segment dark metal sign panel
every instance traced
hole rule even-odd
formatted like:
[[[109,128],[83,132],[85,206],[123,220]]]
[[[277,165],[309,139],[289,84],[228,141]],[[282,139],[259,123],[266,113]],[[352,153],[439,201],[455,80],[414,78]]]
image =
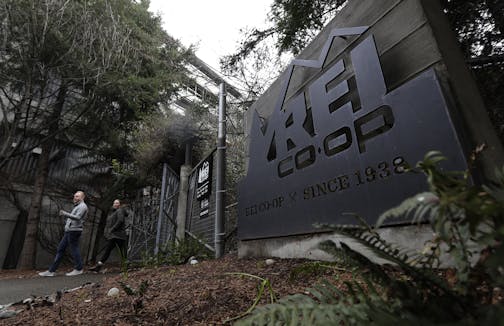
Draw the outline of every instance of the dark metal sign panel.
[[[334,37],[360,36],[368,27],[334,29],[322,50],[318,60],[294,60],[289,67],[274,111],[267,121],[262,122],[255,111],[252,124],[249,151],[250,157],[248,173],[239,186],[238,223],[238,235],[240,239],[274,237],[315,232],[314,223],[355,224],[355,218],[344,213],[357,213],[369,223],[374,223],[381,212],[396,205],[407,197],[426,189],[425,176],[403,172],[407,164],[414,165],[430,150],[439,150],[450,159],[445,168],[465,169],[465,158],[447,110],[447,105],[434,70],[427,70],[392,91],[387,91],[373,35],[358,38],[356,46],[328,67],[322,68]],[[286,102],[286,95],[294,66],[310,67],[321,71],[316,79]],[[399,223],[405,221],[393,221],[389,223]]]
[[[212,169],[212,162],[213,156],[211,156],[203,161],[199,167],[198,170],[197,180],[196,197],[200,204],[200,217],[202,218],[208,216],[209,212],[209,198],[211,191]]]

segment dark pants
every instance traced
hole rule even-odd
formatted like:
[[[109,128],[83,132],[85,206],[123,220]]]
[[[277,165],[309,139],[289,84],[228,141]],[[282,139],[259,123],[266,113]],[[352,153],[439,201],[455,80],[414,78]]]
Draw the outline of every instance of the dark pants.
[[[58,246],[57,253],[53,262],[49,270],[51,272],[55,272],[64,256],[66,248],[69,244],[72,256],[74,260],[75,268],[77,270],[82,270],[82,262],[80,254],[79,245],[79,240],[82,233],[81,231],[66,231],[64,235]]]
[[[104,254],[100,260],[103,264],[108,259],[111,252],[114,248],[118,248],[119,250],[120,255],[121,259],[126,259],[126,240],[114,238],[107,240],[106,248]]]

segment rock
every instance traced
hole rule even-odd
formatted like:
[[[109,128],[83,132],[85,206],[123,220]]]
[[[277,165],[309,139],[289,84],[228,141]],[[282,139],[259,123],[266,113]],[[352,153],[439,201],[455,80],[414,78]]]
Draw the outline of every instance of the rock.
[[[0,310],[0,319],[10,318],[11,317],[15,316],[23,310]]]
[[[266,265],[271,265],[275,263],[275,260],[273,259],[266,259],[265,261]]]
[[[108,291],[107,296],[114,297],[119,295],[119,289],[115,287],[112,288]]]
[[[193,259],[191,261],[190,259],[190,264],[193,265],[200,263],[197,261],[199,260]]]
[[[27,298],[25,299],[24,299],[22,303],[25,304],[30,304],[35,300],[32,298]]]
[[[62,292],[60,291],[58,291],[46,297],[45,299],[48,303],[53,304],[57,302],[61,299],[62,295]]]

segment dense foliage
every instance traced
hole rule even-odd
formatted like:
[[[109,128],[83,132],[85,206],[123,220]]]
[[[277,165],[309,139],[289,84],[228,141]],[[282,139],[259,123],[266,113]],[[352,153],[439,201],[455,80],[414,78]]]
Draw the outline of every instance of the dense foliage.
[[[103,139],[113,144],[123,131],[132,127],[126,123],[157,107],[158,102],[172,95],[182,72],[181,58],[183,54],[178,43],[161,30],[160,19],[147,11],[148,1],[113,0],[101,1],[67,1],[55,0],[19,1],[1,0],[0,5],[0,19],[3,23],[0,68],[1,107],[3,116],[12,117],[2,121],[2,155],[5,160],[22,150],[21,145],[27,135],[44,136],[36,145],[47,140],[49,127],[59,125],[53,132],[61,137],[78,138],[85,144],[94,145],[103,144]],[[55,115],[56,103],[61,105],[61,113]],[[17,149],[9,146],[12,141],[17,141]]]

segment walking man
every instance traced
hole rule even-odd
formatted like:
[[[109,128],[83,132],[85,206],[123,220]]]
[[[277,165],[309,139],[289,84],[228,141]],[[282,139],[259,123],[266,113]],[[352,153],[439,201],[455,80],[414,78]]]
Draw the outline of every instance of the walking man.
[[[66,273],[66,276],[73,276],[82,274],[83,269],[79,246],[79,240],[83,230],[83,224],[87,216],[88,208],[84,201],[85,195],[84,191],[77,191],[73,196],[74,207],[70,213],[60,209],[59,215],[67,218],[66,219],[64,235],[58,246],[57,253],[53,262],[48,271],[39,273],[40,276],[54,276],[57,269],[65,253],[67,246],[70,246],[70,250],[75,263],[73,271]]]

